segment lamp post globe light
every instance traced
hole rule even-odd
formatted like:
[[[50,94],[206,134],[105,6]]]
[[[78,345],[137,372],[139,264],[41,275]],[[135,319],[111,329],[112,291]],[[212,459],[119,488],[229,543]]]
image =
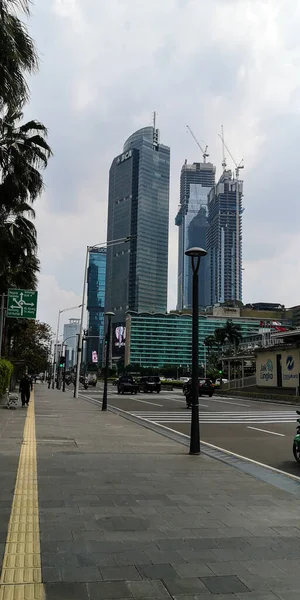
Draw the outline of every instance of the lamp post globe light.
[[[199,399],[198,376],[198,365],[199,355],[198,342],[199,305],[198,298],[198,275],[201,257],[207,256],[207,252],[203,249],[198,247],[191,247],[184,253],[191,258],[191,263],[193,276],[192,287],[192,405],[190,439],[190,455],[196,455],[200,454],[200,437],[199,414]]]
[[[103,391],[102,410],[103,411],[107,410],[107,385],[109,366],[110,349],[111,331],[111,320],[114,315],[115,317],[115,313],[109,311],[105,313],[105,316],[108,317],[108,323],[107,332],[105,337],[106,343],[105,369],[104,376],[104,387]]]

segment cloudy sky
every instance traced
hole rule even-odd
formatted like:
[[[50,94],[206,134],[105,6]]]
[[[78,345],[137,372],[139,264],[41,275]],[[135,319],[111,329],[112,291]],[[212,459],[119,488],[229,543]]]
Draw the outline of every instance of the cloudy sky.
[[[125,139],[135,130],[151,123],[153,109],[157,111],[162,142],[171,146],[170,237],[169,268],[169,309],[176,306],[177,232],[174,222],[178,201],[180,167],[186,158],[191,162],[200,160],[198,148],[186,129],[188,123],[199,139],[208,144],[211,159],[221,173],[221,147],[218,133],[223,122],[227,144],[236,160],[244,159],[244,212],[243,217],[244,301],[274,301],[292,305],[300,302],[299,218],[300,66],[300,0],[133,0],[35,0],[29,25],[41,57],[40,72],[30,82],[32,94],[26,117],[39,119],[47,125],[54,156],[45,175],[46,191],[36,205],[40,252],[42,267],[39,288],[39,318],[55,327],[58,309],[79,304],[86,245],[105,241],[106,231],[108,170],[113,157],[120,153]],[[65,315],[65,320],[79,313],[75,311]]]

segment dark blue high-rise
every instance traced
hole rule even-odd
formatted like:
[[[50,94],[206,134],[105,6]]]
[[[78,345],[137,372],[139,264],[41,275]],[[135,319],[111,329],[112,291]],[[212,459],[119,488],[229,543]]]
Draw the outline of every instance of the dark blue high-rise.
[[[125,324],[125,315],[128,310],[138,311],[165,312],[167,308],[168,250],[169,195],[170,148],[160,143],[158,129],[150,126],[141,129],[132,134],[124,144],[123,153],[114,159],[110,168],[109,185],[107,242],[129,236],[131,241],[107,247],[106,294],[105,306],[106,310],[115,312],[114,323]]]
[[[89,262],[87,284],[87,300],[88,322],[88,334],[86,359],[88,368],[102,364],[103,339],[104,331],[104,318],[105,296],[106,260],[106,248],[94,248],[89,255]]]

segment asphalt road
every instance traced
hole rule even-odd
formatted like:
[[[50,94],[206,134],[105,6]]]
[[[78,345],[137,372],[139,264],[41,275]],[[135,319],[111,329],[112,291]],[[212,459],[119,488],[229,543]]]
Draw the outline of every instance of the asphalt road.
[[[199,398],[200,406],[200,427],[201,441],[207,443],[280,470],[300,477],[300,464],[296,463],[292,451],[293,438],[296,431],[296,405],[287,405],[233,398],[215,396],[211,398],[204,396]],[[115,388],[111,386],[108,392],[108,401],[109,405],[123,410],[139,418],[184,434],[189,436],[190,428],[191,411],[186,409],[184,396],[181,391],[163,391],[159,394],[153,393],[140,393],[136,395],[118,395]],[[80,389],[80,395],[98,402],[102,402],[102,386],[98,383],[96,388]]]

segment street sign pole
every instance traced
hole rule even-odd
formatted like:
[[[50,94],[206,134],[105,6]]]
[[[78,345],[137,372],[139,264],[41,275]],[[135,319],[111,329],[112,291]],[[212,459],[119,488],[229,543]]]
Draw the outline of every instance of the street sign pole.
[[[1,302],[0,322],[0,358],[2,355],[2,347],[3,339],[4,321],[5,303],[5,295],[3,292]]]
[[[15,318],[36,319],[37,303],[37,291],[12,288],[8,290],[7,315],[8,318]]]

